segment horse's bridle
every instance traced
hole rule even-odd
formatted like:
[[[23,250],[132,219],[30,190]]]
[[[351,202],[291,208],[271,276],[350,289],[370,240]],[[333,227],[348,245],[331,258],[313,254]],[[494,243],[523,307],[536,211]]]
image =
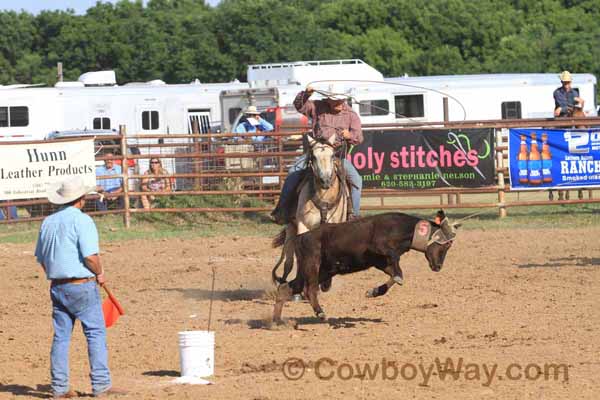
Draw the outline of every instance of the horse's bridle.
[[[312,160],[313,156],[312,152],[314,147],[318,144],[323,144],[332,148],[335,153],[336,147],[325,139],[320,138],[314,140],[317,142],[310,147],[310,155],[308,158],[308,165],[311,169],[312,173],[312,178],[310,181],[310,189],[313,194],[310,200],[320,211],[320,223],[322,224],[327,222],[327,216],[328,212],[335,209],[340,202],[343,194],[346,190],[345,175],[345,171],[343,168],[343,162],[334,162],[334,173],[340,182],[340,186],[336,197],[332,203],[321,200],[315,189],[316,185],[317,174],[315,172]]]

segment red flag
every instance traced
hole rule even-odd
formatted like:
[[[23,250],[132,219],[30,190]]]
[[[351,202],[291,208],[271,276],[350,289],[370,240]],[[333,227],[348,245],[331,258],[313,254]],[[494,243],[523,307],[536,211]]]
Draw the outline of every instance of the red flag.
[[[102,285],[108,296],[104,301],[102,306],[105,322],[105,326],[108,328],[115,324],[120,316],[125,314],[124,310],[118,301],[113,295],[106,285]]]

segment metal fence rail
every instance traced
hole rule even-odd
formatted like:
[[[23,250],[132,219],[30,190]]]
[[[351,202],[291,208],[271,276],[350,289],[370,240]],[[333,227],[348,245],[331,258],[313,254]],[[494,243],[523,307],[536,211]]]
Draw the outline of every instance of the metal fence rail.
[[[279,194],[288,169],[296,157],[302,153],[301,130],[289,132],[261,132],[262,141],[256,141],[256,133],[161,134],[128,135],[123,125],[119,135],[101,140],[114,139],[114,144],[97,146],[96,162],[100,164],[107,159],[107,152],[113,152],[115,160],[122,165],[123,193],[108,196],[116,201],[109,211],[98,211],[94,205],[97,195],[89,195],[86,210],[92,215],[121,214],[128,228],[132,214],[194,212],[263,212],[271,209]],[[437,123],[401,125],[368,125],[365,129],[390,129],[409,132],[416,129],[429,129],[487,127],[494,129],[496,185],[477,188],[458,188],[454,187],[411,190],[381,189],[363,189],[364,210],[392,210],[444,208],[497,208],[500,217],[506,216],[508,208],[545,205],[599,203],[592,190],[579,190],[577,199],[552,200],[548,199],[510,200],[507,195],[511,193],[508,183],[507,127],[537,127],[541,128],[600,125],[600,118],[589,118],[483,121],[466,121],[458,123]],[[8,201],[0,203],[7,217],[1,223],[33,221],[42,219],[56,209],[44,199]],[[167,172],[152,177],[160,179],[169,179],[172,191],[143,191],[141,185],[149,168],[149,158],[158,158]],[[153,196],[154,208],[142,208],[142,196]],[[6,208],[16,206],[20,210],[18,219],[11,219]],[[191,206],[181,206],[176,200],[186,197],[193,200]],[[97,180],[116,178],[108,175]]]

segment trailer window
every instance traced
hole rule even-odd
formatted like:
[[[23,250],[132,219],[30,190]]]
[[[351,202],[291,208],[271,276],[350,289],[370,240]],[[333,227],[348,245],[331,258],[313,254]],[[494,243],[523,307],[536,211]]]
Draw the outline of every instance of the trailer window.
[[[159,128],[159,115],[158,111],[143,111],[142,114],[142,129],[145,130],[155,130]]]
[[[8,107],[0,107],[0,127],[8,127]]]
[[[93,118],[93,129],[110,129],[110,118],[103,117]]]
[[[10,119],[10,126],[19,127],[23,127],[28,126],[29,122],[28,113],[28,107],[22,106],[16,107],[10,107],[9,111]]]
[[[511,102],[501,102],[501,111],[502,119],[521,119],[522,114],[521,111],[521,102],[517,101]]]
[[[395,101],[395,108],[396,118],[413,118],[424,117],[424,106],[423,95],[400,95],[394,97]]]
[[[389,104],[388,100],[382,99],[384,100],[364,100],[359,103],[359,112],[361,116],[374,116],[389,115]]]
[[[28,107],[24,106],[17,106],[15,107],[0,107],[0,127],[24,127],[29,125]]]
[[[228,110],[228,114],[229,124],[232,125],[235,121],[238,115],[241,113],[242,109],[240,108],[231,108]]]

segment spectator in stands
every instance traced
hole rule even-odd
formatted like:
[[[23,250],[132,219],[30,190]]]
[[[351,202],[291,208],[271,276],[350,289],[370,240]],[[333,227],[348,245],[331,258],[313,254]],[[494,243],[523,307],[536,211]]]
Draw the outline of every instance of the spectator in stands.
[[[238,124],[235,129],[235,133],[243,133],[266,132],[273,131],[274,128],[272,124],[267,121],[260,116],[260,112],[258,112],[256,107],[251,105],[244,111],[244,116],[240,120]],[[257,136],[253,138],[256,141],[262,141],[266,138],[263,136]]]
[[[559,75],[562,85],[562,86],[556,89],[553,94],[555,103],[554,117],[567,117],[572,115],[575,108],[583,109],[584,101],[579,95],[578,89],[572,88],[572,78],[569,71],[564,71]]]
[[[8,206],[6,207],[0,207],[0,221],[3,220],[10,218],[11,219],[18,219],[17,208],[16,206]]]
[[[150,161],[150,168],[143,175],[148,176],[141,179],[141,191],[146,192],[155,192],[172,191],[171,184],[169,177],[154,177],[157,175],[167,175],[168,173],[162,166],[161,161],[157,158],[152,158]],[[144,209],[148,209],[151,208],[151,203],[156,197],[152,195],[144,195],[140,197]]]
[[[123,192],[123,180],[121,176],[122,172],[121,166],[115,165],[112,153],[106,153],[105,165],[96,168],[96,176],[107,176],[114,175],[119,177],[103,179],[97,179],[97,192],[101,195],[100,199],[96,200],[96,209],[99,211],[105,211],[108,209],[109,203],[114,203],[118,204],[118,208],[121,208],[123,203],[122,197],[106,197],[107,194],[117,194]]]

